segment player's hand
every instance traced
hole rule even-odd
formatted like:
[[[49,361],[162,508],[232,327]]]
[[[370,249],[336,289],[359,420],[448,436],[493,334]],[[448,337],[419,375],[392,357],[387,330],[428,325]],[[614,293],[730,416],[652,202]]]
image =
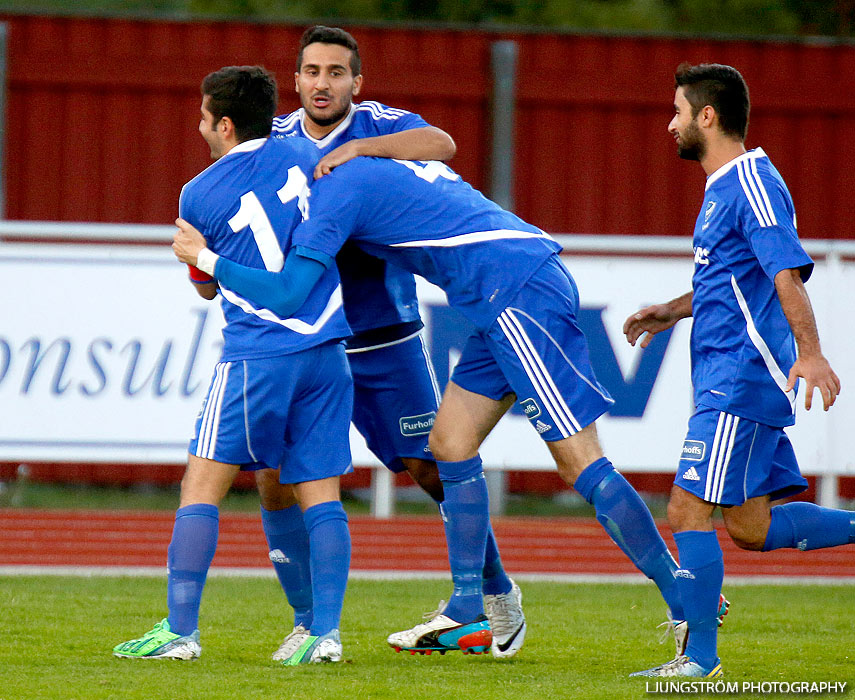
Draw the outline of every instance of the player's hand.
[[[841,390],[841,385],[839,379],[824,356],[817,355],[808,357],[799,356],[790,371],[785,391],[789,392],[795,385],[797,378],[801,377],[806,383],[805,406],[806,411],[811,409],[814,390],[818,389],[822,398],[824,411],[827,411],[834,403]]]
[[[329,174],[333,169],[345,163],[359,155],[353,141],[350,141],[336,148],[325,155],[318,163],[314,171],[314,178],[318,179],[325,175]]]
[[[198,230],[184,219],[178,218],[175,223],[179,230],[174,235],[172,247],[174,253],[179,261],[195,266],[197,263],[197,257],[200,251],[206,247],[206,240]]]
[[[634,347],[640,336],[646,334],[641,342],[641,347],[646,349],[655,334],[668,329],[675,325],[682,317],[675,314],[669,304],[658,304],[644,308],[628,317],[623,326],[623,331],[629,343]]]

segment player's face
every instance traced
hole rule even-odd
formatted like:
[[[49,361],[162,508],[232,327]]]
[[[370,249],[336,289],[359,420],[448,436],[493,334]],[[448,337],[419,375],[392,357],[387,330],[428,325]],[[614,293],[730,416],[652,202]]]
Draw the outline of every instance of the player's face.
[[[679,157],[688,160],[702,160],[706,150],[706,140],[698,124],[698,117],[700,113],[693,119],[692,114],[692,108],[685,96],[683,86],[676,89],[674,105],[675,114],[668,126],[668,130],[677,142],[678,153]]]
[[[214,117],[207,107],[209,96],[205,95],[202,102],[201,109],[201,118],[198,129],[201,135],[210,147],[212,160],[216,160],[223,156],[227,151],[218,129],[219,122],[215,123]]]
[[[322,128],[330,127],[334,128],[348,113],[354,96],[358,95],[362,80],[361,76],[353,76],[350,66],[351,51],[345,47],[333,44],[313,43],[304,48],[300,71],[295,74],[295,86],[303,107],[310,120]]]

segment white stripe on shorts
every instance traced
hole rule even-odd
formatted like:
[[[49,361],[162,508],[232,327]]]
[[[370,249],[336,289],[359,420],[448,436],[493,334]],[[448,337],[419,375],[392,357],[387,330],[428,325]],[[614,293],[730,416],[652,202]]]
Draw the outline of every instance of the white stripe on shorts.
[[[508,339],[529,379],[542,402],[556,423],[562,437],[566,438],[581,430],[581,426],[575,418],[561,395],[530,340],[515,315],[507,308],[498,318],[499,324]]]
[[[707,478],[705,488],[704,500],[711,503],[719,503],[722,496],[725,480],[740,419],[736,416],[724,412],[720,412],[715,435],[712,446],[707,471]]]
[[[200,425],[200,431],[195,454],[200,457],[208,459],[214,459],[220,415],[231,362],[216,364],[215,374]]]
[[[258,461],[252,449],[251,442],[250,420],[249,413],[249,405],[247,391],[249,368],[245,359],[242,363],[243,369],[243,390],[242,395],[244,411],[244,422],[247,450],[250,457],[254,462]]]
[[[441,394],[438,382],[429,352],[425,343],[423,335],[420,330],[419,335],[419,340],[426,367],[428,371],[435,399],[438,407],[441,400]]]

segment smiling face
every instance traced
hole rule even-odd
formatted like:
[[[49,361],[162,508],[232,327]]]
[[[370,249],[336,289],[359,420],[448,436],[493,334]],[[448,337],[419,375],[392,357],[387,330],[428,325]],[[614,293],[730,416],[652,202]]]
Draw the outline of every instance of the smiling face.
[[[693,118],[691,105],[686,98],[683,86],[676,89],[674,104],[675,114],[668,126],[668,130],[676,140],[679,157],[688,160],[702,160],[706,152],[706,140],[698,124],[698,119],[701,114],[701,110]]]
[[[308,119],[307,127],[312,136],[319,138],[333,130],[349,112],[353,99],[359,92],[363,76],[353,76],[350,66],[351,51],[344,46],[317,42],[305,47],[299,72],[295,73],[295,87]]]
[[[212,160],[216,160],[223,156],[229,150],[224,141],[222,131],[220,127],[223,119],[216,120],[213,114],[209,111],[208,107],[209,95],[204,95],[201,106],[201,118],[198,129],[201,135],[210,148]]]

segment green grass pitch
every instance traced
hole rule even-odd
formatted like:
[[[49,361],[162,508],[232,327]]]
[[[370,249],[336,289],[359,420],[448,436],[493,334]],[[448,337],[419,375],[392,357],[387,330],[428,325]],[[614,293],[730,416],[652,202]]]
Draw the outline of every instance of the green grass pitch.
[[[283,668],[268,658],[290,626],[290,613],[275,579],[210,577],[204,596],[200,623],[203,654],[194,662],[115,659],[110,652],[115,644],[142,634],[165,615],[165,578],[10,577],[0,579],[3,643],[0,648],[0,700],[139,700],[194,699],[406,700],[612,698],[656,697],[641,679],[628,679],[627,674],[671,659],[673,644],[658,645],[656,625],[664,619],[663,605],[652,585],[604,585],[521,582],[529,628],[525,646],[514,659],[501,661],[485,656],[395,654],[385,643],[387,633],[412,626],[449,591],[450,585],[438,580],[350,581],[341,628],[346,662],[334,665]],[[725,586],[733,605],[719,639],[726,681],[847,681],[849,697],[855,678],[855,627],[852,623],[855,588],[851,586]]]

